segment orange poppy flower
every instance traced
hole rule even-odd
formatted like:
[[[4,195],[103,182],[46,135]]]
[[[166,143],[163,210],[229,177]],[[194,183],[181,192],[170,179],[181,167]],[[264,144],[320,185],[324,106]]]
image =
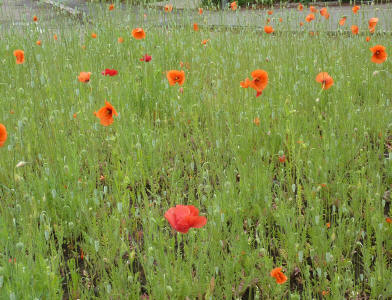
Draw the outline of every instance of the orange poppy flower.
[[[265,26],[264,29],[265,33],[270,34],[274,32],[274,30],[272,26]]]
[[[300,27],[301,27],[305,24],[302,22],[299,23]]]
[[[326,7],[322,7],[324,8],[321,8],[319,12],[321,16],[325,16],[328,12]]]
[[[342,26],[345,24],[347,17],[346,18],[345,16],[341,18],[339,22],[339,25]]]
[[[121,37],[118,38],[118,43],[123,43],[124,41],[125,40]]]
[[[190,69],[190,64],[188,62],[182,63],[184,62],[180,62],[180,66],[181,68],[186,67],[184,68]]]
[[[110,4],[109,7],[109,11],[115,10],[114,9],[114,4]]]
[[[390,217],[386,217],[386,219],[385,219],[387,223],[392,224],[392,219]]]
[[[279,22],[283,22],[283,19],[281,18],[279,18]]]
[[[285,283],[287,280],[287,278],[282,271],[282,269],[280,266],[279,268],[275,268],[270,272],[270,276],[275,278],[276,279],[276,283],[281,284]]]
[[[272,15],[274,13],[272,12],[274,11],[271,10],[267,11],[268,16],[269,15]]]
[[[235,1],[233,2],[231,2],[230,6],[233,11],[235,11],[237,8],[237,2]]]
[[[36,16],[34,16],[33,19],[34,22],[37,22],[38,21],[38,17]]]
[[[95,39],[96,37],[97,39],[97,34],[93,33],[92,32],[91,37]]]
[[[331,227],[331,225],[328,221],[328,223],[326,223],[326,227],[329,228]]]
[[[39,46],[41,46],[41,41],[39,40],[35,43]]]
[[[357,35],[359,31],[359,29],[357,25],[352,25],[351,28],[352,33],[355,35]]]
[[[146,35],[143,29],[141,28],[136,28],[132,30],[132,35],[134,38],[139,40],[144,39]]]
[[[333,78],[326,72],[320,72],[316,77],[316,81],[322,84],[322,89],[325,90],[329,89],[334,83]]]
[[[301,11],[303,10],[303,6],[300,2],[297,7],[298,10]]]
[[[171,12],[173,8],[173,5],[169,4],[166,4],[164,7],[164,11],[167,12]]]
[[[58,40],[57,34],[54,34],[53,38],[55,39],[53,40]]]
[[[24,62],[24,51],[22,50],[15,50],[13,53],[13,54],[16,58],[16,64],[23,64]]]
[[[313,6],[311,6],[309,7],[310,11],[310,12],[315,13],[317,13],[317,9]]]
[[[253,123],[257,126],[261,125],[260,124],[260,119],[257,117],[255,117],[253,121]]]
[[[253,80],[249,80],[249,78],[246,78],[245,81],[241,81],[240,83],[241,87],[246,88],[250,87],[257,91],[256,97],[261,96],[262,92],[266,87],[268,83],[268,74],[265,70],[257,69],[251,73]]]
[[[246,78],[245,80],[240,82],[240,86],[243,88],[248,88],[250,86],[250,82],[252,82],[248,79],[250,78]]]
[[[198,11],[199,15],[202,15],[203,13],[203,8],[199,8]]]
[[[209,40],[210,39],[205,39],[207,40],[203,40],[201,43],[202,45],[206,45]]]
[[[370,41],[370,37],[368,35],[366,38],[366,42],[369,42]]]
[[[371,48],[370,49],[373,54],[371,60],[371,61],[375,63],[380,64],[386,61],[387,57],[387,54],[385,50],[386,49],[384,46],[380,45],[377,45]]]
[[[170,85],[172,86],[176,84],[177,82],[180,86],[184,84],[185,78],[185,73],[182,69],[182,71],[175,70],[171,70],[166,73],[166,75]]]
[[[118,115],[116,111],[112,105],[107,101],[105,101],[105,106],[99,109],[98,112],[94,112],[94,115],[98,117],[100,119],[100,123],[104,126],[108,126],[112,124],[114,120],[113,119],[113,114],[117,116]]]
[[[266,71],[258,69],[252,72],[251,75],[253,78],[253,79],[250,84],[250,87],[254,89],[259,93],[261,94],[261,93],[266,87],[268,83],[268,74]]]
[[[369,30],[372,34],[375,30],[375,28],[377,24],[379,19],[377,18],[371,18],[368,23],[369,25]]]
[[[78,79],[81,83],[82,82],[86,83],[90,81],[90,78],[91,72],[80,72],[79,77],[78,75]]]
[[[7,132],[6,127],[2,124],[0,122],[0,147],[4,147],[3,146],[7,139]]]
[[[357,5],[353,7],[352,10],[354,14],[358,14],[357,13],[360,8],[361,7]]]
[[[198,24],[196,23],[193,24],[193,29],[194,31],[198,31],[199,29]]]
[[[312,13],[311,13],[307,15],[305,19],[307,21],[305,22],[310,22],[315,19],[315,15]]]

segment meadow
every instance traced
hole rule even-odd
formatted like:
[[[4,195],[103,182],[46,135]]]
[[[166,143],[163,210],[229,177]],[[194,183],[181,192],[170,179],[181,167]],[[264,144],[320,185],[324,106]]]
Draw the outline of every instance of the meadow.
[[[392,35],[378,29],[386,18],[381,11],[375,33],[369,33],[368,22],[352,12],[347,18],[358,22],[359,34],[352,34],[349,25],[332,24],[317,12],[312,22],[305,21],[309,8],[282,16],[274,14],[260,18],[260,30],[244,27],[213,28],[203,25],[203,14],[193,11],[180,19],[175,12],[138,9],[138,19],[126,18],[118,10],[105,8],[95,14],[92,23],[73,22],[72,27],[55,20],[44,20],[39,16],[24,27],[2,28],[0,43],[0,122],[6,128],[7,138],[0,149],[0,299],[392,299],[392,227],[391,195],[392,181],[391,60],[373,63],[370,48],[382,44],[389,53]],[[206,219],[206,224],[182,234],[170,223],[164,213],[177,205],[194,205]],[[263,69],[268,75],[268,82],[260,91],[251,73]],[[168,70],[184,71],[184,81],[170,85]],[[327,72],[333,81],[318,82],[315,77],[321,72]],[[135,28],[143,28],[146,37],[138,40],[131,34]],[[275,32],[267,34],[263,29],[268,17]],[[155,16],[164,16],[164,25],[148,21]],[[114,76],[103,76],[104,69],[114,69],[119,73]],[[278,279],[270,275],[275,268],[282,268]],[[14,50],[23,50],[24,58],[14,56]],[[104,108],[106,100],[116,110]]]

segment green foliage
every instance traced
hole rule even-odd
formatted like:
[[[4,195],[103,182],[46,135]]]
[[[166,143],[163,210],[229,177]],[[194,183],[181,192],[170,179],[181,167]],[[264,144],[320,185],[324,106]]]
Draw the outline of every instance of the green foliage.
[[[354,298],[391,298],[392,258],[392,226],[384,220],[391,212],[392,157],[391,150],[391,108],[390,61],[378,66],[370,61],[370,45],[362,35],[352,36],[338,30],[332,35],[327,31],[338,26],[320,18],[295,33],[288,30],[305,18],[301,12],[287,13],[282,23],[272,19],[276,34],[270,36],[245,27],[218,31],[202,26],[205,16],[196,13],[165,14],[160,10],[139,10],[137,16],[118,10],[111,12],[106,9],[93,14],[92,24],[74,24],[40,21],[26,27],[3,29],[0,44],[2,51],[0,78],[0,122],[7,127],[9,137],[0,154],[0,299],[138,299],[145,293],[152,299],[239,299],[285,299],[318,299],[327,290],[331,299]],[[196,205],[208,220],[206,226],[183,235],[174,233],[164,216],[165,210],[177,204]],[[257,99],[254,90],[241,88],[240,84],[254,69],[265,69],[269,75],[269,85]],[[103,106],[106,99],[120,112],[110,127],[103,127],[93,113]],[[185,64],[186,79],[181,93],[178,86],[169,86],[165,74],[167,70],[180,69],[180,61]],[[321,71],[329,72],[336,83],[324,92],[314,78]],[[290,281],[278,286],[268,272],[281,265]],[[390,46],[390,36],[376,33],[370,43]],[[133,40],[130,33],[134,27],[143,27],[147,37],[141,41]],[[26,58],[24,65],[15,65],[14,49],[24,49]],[[77,80],[80,71],[93,72],[89,84]],[[106,68],[118,69],[118,77],[105,77],[99,73]],[[150,63],[138,60],[146,53],[153,57]],[[193,21],[201,24],[198,33],[192,30]],[[367,31],[367,24],[357,18],[360,28]],[[379,12],[379,20],[386,20],[385,12]],[[167,26],[154,26],[164,18]],[[283,153],[287,157],[284,164],[278,159]],[[19,160],[29,163],[16,169]],[[259,127],[252,121],[257,117],[261,120]],[[124,37],[124,44],[117,43],[118,37]],[[201,45],[202,39],[210,39],[206,45]],[[310,37],[309,30],[319,33]]]

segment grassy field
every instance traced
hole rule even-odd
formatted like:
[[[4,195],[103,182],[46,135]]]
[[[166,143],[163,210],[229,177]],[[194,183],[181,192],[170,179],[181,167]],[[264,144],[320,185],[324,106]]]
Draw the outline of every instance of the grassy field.
[[[391,299],[392,258],[391,189],[392,181],[391,64],[389,58],[382,64],[373,64],[369,48],[379,44],[390,50],[391,36],[377,31],[370,36],[366,22],[359,23],[359,36],[338,29],[332,33],[324,29],[339,27],[318,15],[310,25],[303,20],[307,13],[298,11],[297,18],[305,23],[297,32],[286,32],[289,20],[272,17],[273,34],[247,29],[210,30],[204,27],[202,14],[197,33],[187,18],[181,21],[167,13],[167,26],[162,27],[132,20],[118,22],[116,9],[95,15],[93,24],[75,24],[73,28],[56,23],[33,22],[26,27],[4,29],[0,43],[1,59],[0,80],[0,121],[7,129],[8,137],[0,152],[0,299],[362,299]],[[165,211],[179,204],[195,205],[208,220],[204,228],[191,228],[187,234],[176,233],[164,217]],[[270,81],[258,98],[253,88],[244,89],[239,84],[256,69],[266,70]],[[95,114],[107,100],[119,112],[110,126],[102,126]],[[185,84],[170,86],[165,73],[170,70],[184,70]],[[320,72],[328,72],[335,84],[325,91],[315,79]],[[280,266],[289,280],[279,285],[270,274],[271,270]],[[133,39],[131,30],[142,26],[147,36],[142,40]],[[25,63],[16,65],[13,53],[17,48],[24,51]],[[79,73],[91,72],[90,82],[78,82]],[[100,73],[107,68],[118,70],[118,76],[104,76]],[[150,62],[139,61],[146,53],[152,57]],[[146,19],[156,12],[147,11]]]

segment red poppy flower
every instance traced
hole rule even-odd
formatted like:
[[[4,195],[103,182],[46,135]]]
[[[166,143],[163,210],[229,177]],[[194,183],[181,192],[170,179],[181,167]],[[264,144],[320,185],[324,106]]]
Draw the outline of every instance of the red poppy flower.
[[[287,278],[283,272],[281,267],[277,268],[275,268],[270,272],[270,276],[274,277],[276,279],[276,283],[281,284],[285,283],[287,280]]]
[[[303,9],[303,5],[300,3],[299,2],[297,9],[300,11],[304,10]]]
[[[320,72],[316,77],[316,81],[322,84],[322,89],[326,90],[330,88],[334,83],[333,78],[326,72]]]
[[[237,8],[237,2],[235,1],[231,3],[230,6],[233,11],[235,11]]]
[[[369,42],[370,41],[370,37],[368,35],[366,38],[366,42]]]
[[[269,14],[267,15],[272,15],[274,13],[272,12],[274,11],[270,10],[266,12]]]
[[[94,112],[95,115],[100,119],[100,123],[104,126],[108,126],[112,124],[114,120],[113,119],[113,114],[117,116],[118,115],[116,111],[112,105],[109,102],[105,101],[105,106],[99,109],[98,112]]]
[[[199,210],[195,207],[191,205],[176,205],[176,207],[173,207],[166,211],[164,216],[168,221],[172,227],[172,228],[181,233],[187,233],[190,228],[200,228],[206,225],[207,221],[206,217],[202,216],[199,216]]]
[[[4,147],[3,146],[7,139],[7,132],[6,127],[2,124],[0,122],[0,147]]]
[[[114,76],[118,74],[118,71],[113,69],[105,69],[105,70],[101,72],[101,74],[107,76],[107,75],[112,76]]]
[[[352,25],[351,28],[352,33],[355,35],[357,35],[359,31],[359,29],[357,25]]]
[[[381,45],[377,45],[369,49],[371,50],[373,54],[371,60],[371,61],[375,63],[380,64],[386,61],[387,57],[387,54],[385,50],[386,48],[383,46]]]
[[[200,16],[201,15],[203,14],[203,8],[199,8],[198,11]]]
[[[198,24],[196,23],[194,23],[193,26],[194,31],[198,31],[199,29]]]
[[[312,13],[317,13],[317,9],[313,6],[310,6],[309,8]]]
[[[354,14],[358,14],[357,13],[360,8],[361,7],[357,5],[353,7],[352,10]]]
[[[34,16],[33,19],[34,22],[37,22],[38,21],[38,17],[36,16]]]
[[[110,4],[109,7],[109,11],[115,10],[114,9],[114,4]]]
[[[150,56],[147,54],[146,54],[139,60],[141,61],[150,62],[152,58],[152,56]]]

